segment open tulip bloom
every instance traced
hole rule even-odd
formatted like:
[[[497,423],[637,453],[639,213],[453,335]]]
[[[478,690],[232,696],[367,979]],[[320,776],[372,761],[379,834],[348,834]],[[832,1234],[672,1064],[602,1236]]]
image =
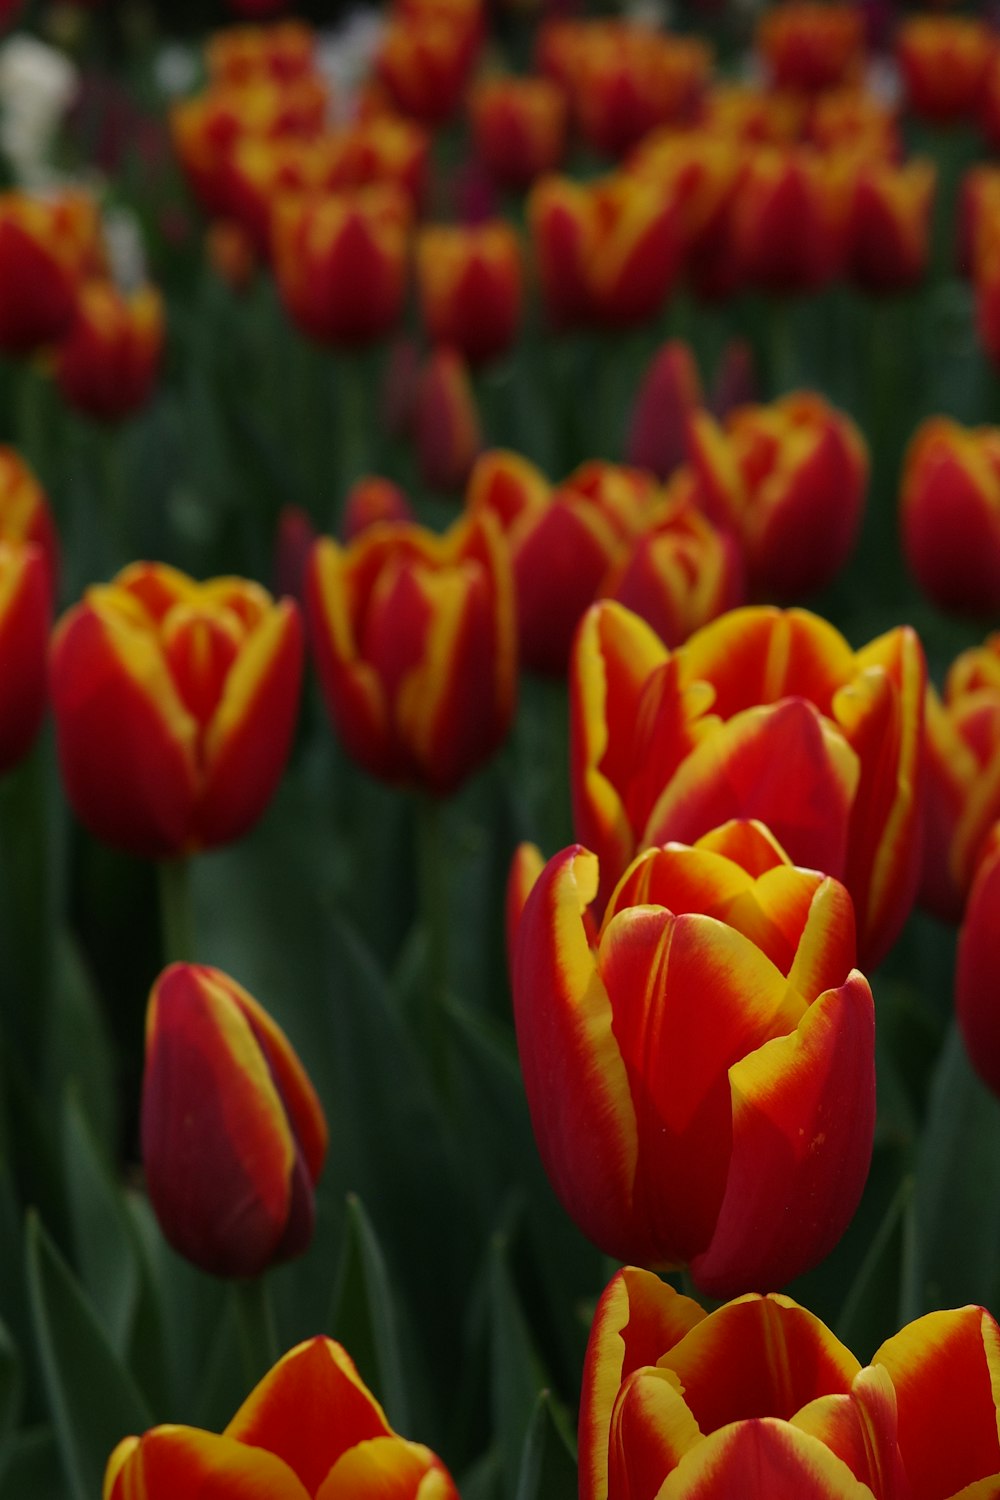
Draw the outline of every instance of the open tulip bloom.
[[[549,860],[527,898],[515,936],[514,1006],[521,1063],[536,1141],[558,1198],[583,1232],[608,1254],[660,1268],[689,1264],[698,1285],[714,1295],[783,1283],[823,1259],[848,1225],[868,1173],[875,1118],[874,1019],[871,991],[854,962],[854,915],[849,895],[837,881],[795,867],[763,825],[735,820],[688,847],[674,843],[639,855],[614,890],[596,935],[590,911],[599,883],[598,859],[577,845]]]
[[[585,1364],[579,1443],[581,1500],[820,1500],[994,1500],[1000,1491],[997,1388],[1000,1371],[1000,1329],[981,1306],[929,1313],[884,1342],[865,1368],[816,1317],[787,1297],[748,1295],[709,1313],[646,1272],[627,1267],[613,1278],[597,1307]]]

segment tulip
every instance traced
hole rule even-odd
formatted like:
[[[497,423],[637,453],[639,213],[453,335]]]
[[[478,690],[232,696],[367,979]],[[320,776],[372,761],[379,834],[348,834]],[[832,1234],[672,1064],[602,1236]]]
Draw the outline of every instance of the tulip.
[[[250,239],[257,257],[265,261],[269,258],[271,245],[271,220],[275,204],[280,196],[321,191],[327,161],[320,142],[295,136],[270,138],[251,135],[235,142],[218,171],[218,196],[228,219],[234,221]]]
[[[416,242],[416,274],[421,316],[429,339],[436,344],[451,345],[472,363],[484,363],[508,351],[516,337],[521,317],[522,286],[521,251],[517,234],[506,221],[500,220],[474,226],[427,226],[418,232]]]
[[[957,246],[956,257],[960,273],[964,276],[972,275],[982,260],[995,225],[1000,223],[1000,167],[990,164],[978,164],[966,171],[962,179],[958,204]]]
[[[274,269],[280,295],[294,322],[304,333],[324,343],[352,346],[370,342],[387,334],[401,317],[406,288],[410,208],[399,191],[380,185],[347,193],[285,198],[276,203],[273,224]]]
[[[813,291],[831,280],[841,270],[844,260],[851,187],[850,164],[838,156],[827,157],[803,147],[789,150],[762,148],[750,155],[736,192],[732,213],[733,252],[743,277],[757,288],[774,293]]]
[[[457,492],[463,488],[482,445],[481,423],[467,367],[458,351],[440,346],[432,352],[417,378],[411,421],[419,473],[423,484],[432,489]]]
[[[766,63],[773,86],[811,94],[856,80],[864,62],[864,15],[859,5],[815,3],[811,0],[786,0],[785,4],[774,5],[762,17],[757,27],[756,44]]]
[[[428,1448],[397,1436],[343,1347],[327,1337],[315,1337],[293,1348],[266,1375],[220,1435],[178,1425],[155,1427],[141,1437],[126,1437],[111,1455],[104,1480],[104,1500],[178,1500],[178,1496],[267,1496],[269,1500],[330,1500],[334,1495],[383,1496],[390,1500],[459,1500],[454,1483],[439,1459]]]
[[[902,146],[896,113],[873,94],[857,88],[849,87],[818,94],[810,108],[805,128],[805,138],[822,152],[850,150],[869,162],[897,163],[902,155]]]
[[[327,1144],[326,1121],[306,1072],[282,1031],[248,992],[220,970],[178,962],[161,973],[150,994],[146,1028],[146,1060],[142,1094],[142,1151],[148,1192],[163,1234],[177,1251],[202,1269],[219,1276],[254,1277],[276,1262],[302,1254],[311,1242],[314,1224],[314,1188],[322,1170]]]
[[[320,680],[334,725],[348,752],[370,773],[389,781],[415,783],[445,796],[493,753],[507,732],[514,711],[516,650],[513,593],[509,562],[496,524],[488,517],[469,517],[439,536],[415,525],[382,523],[364,532],[345,549],[327,537],[316,544],[307,576],[307,612]]]
[[[696,362],[689,346],[679,340],[668,340],[657,352],[644,373],[634,402],[626,448],[627,461],[631,465],[648,470],[661,479],[666,479],[682,462],[686,449],[687,418],[701,405],[701,384]]]
[[[618,158],[656,127],[689,123],[694,117],[711,68],[711,48],[699,38],[662,35],[644,28],[611,23],[598,23],[586,29],[571,70],[570,83],[572,104],[582,137],[593,150]]]
[[[746,147],[724,135],[702,130],[657,132],[645,139],[629,160],[628,172],[656,188],[675,219],[685,275],[702,298],[726,297],[736,290],[740,272],[733,255],[732,212],[746,158]]]
[[[518,1047],[535,1138],[554,1191],[574,1222],[605,1253],[653,1267],[688,1265],[697,1284],[714,1296],[784,1282],[819,1262],[837,1242],[855,1210],[867,1175],[874,1130],[874,1012],[867,980],[854,968],[854,917],[850,897],[837,880],[795,866],[763,824],[737,819],[694,842],[647,849],[627,868],[606,907],[594,942],[583,918],[601,883],[597,858],[578,844],[549,860],[527,900],[517,928],[513,993]]]
[[[599,586],[627,540],[638,533],[659,498],[659,487],[651,475],[597,461],[585,464],[555,489],[527,459],[500,449],[483,454],[470,477],[466,503],[471,513],[493,512],[505,532],[514,570],[520,658],[530,670],[557,676],[566,670],[571,641],[580,617],[596,597]]]
[[[963,914],[958,946],[955,985],[956,1011],[969,1059],[977,1074],[994,1094],[1000,1095],[1000,1008],[997,1004],[1000,973],[1000,823],[994,823],[979,850],[975,872]]]
[[[759,597],[784,599],[810,593],[832,582],[854,548],[863,512],[868,473],[867,447],[852,420],[813,393],[795,393],[767,406],[737,408],[729,414],[722,429],[707,412],[697,413],[688,424],[695,499],[717,526],[734,530],[742,543],[750,590]]]
[[[950,125],[959,120],[973,118],[982,102],[990,64],[997,50],[994,36],[987,23],[969,17],[920,15],[908,17],[900,24],[896,39],[896,55],[903,79],[907,106],[912,113],[937,125]]]
[[[943,610],[989,616],[1000,610],[1000,428],[967,429],[950,419],[934,416],[920,425],[906,453],[901,484],[900,518],[904,555],[921,589]]]
[[[991,635],[983,645],[962,653],[949,668],[942,699],[932,687],[928,689],[926,709],[927,772],[924,857],[920,902],[944,920],[959,921],[992,824],[1000,817],[1000,635]]]
[[[622,173],[585,185],[566,178],[546,177],[537,182],[528,199],[528,217],[544,300],[550,320],[558,328],[594,322],[615,327],[643,322],[659,314],[679,270],[682,245],[676,208],[657,185],[633,175]]]
[[[328,145],[330,160],[327,165],[324,186],[334,189],[358,188],[383,183],[405,193],[415,213],[425,198],[428,171],[429,137],[427,131],[410,120],[382,115],[370,120],[360,120],[330,138]]]
[[[878,295],[908,289],[920,283],[926,272],[930,251],[930,233],[936,175],[932,162],[913,159],[901,168],[888,163],[868,161],[861,165],[856,178],[848,216],[846,263],[848,275],[864,290]]]
[[[986,138],[987,146],[995,152],[1000,146],[1000,54],[994,42],[994,48],[985,71],[982,93],[979,103],[979,125]]]
[[[567,125],[567,106],[564,91],[549,79],[504,77],[484,80],[471,90],[469,107],[476,149],[491,176],[503,187],[518,191],[527,188],[537,177],[557,169],[565,154]]]
[[[6,772],[28,753],[41,727],[47,700],[47,652],[52,613],[52,577],[47,559],[39,546],[5,539],[0,539],[0,738],[0,773]]]
[[[235,294],[242,295],[252,285],[258,270],[259,256],[251,237],[238,222],[228,219],[216,219],[207,227],[205,241],[205,258],[212,270]]]
[[[600,585],[599,597],[615,599],[649,624],[671,649],[722,613],[745,602],[744,568],[738,545],[729,533],[719,531],[691,502],[690,488],[682,481],[671,487],[643,530],[619,556]]]
[[[796,94],[772,90],[753,85],[717,81],[706,94],[701,113],[701,124],[706,132],[745,144],[789,146],[800,137],[806,115],[806,101]]]
[[[302,506],[286,503],[279,512],[274,540],[273,575],[277,596],[294,598],[301,607],[304,599],[304,580],[309,557],[318,534],[310,515]]]
[[[20,355],[61,338],[73,319],[78,290],[86,277],[100,272],[102,259],[99,223],[95,203],[80,194],[67,194],[49,201],[14,192],[0,195],[0,352]]]
[[[381,476],[364,476],[353,484],[346,498],[341,530],[344,540],[349,543],[364,531],[381,522],[411,522],[415,520],[412,508],[405,494],[397,484]]]
[[[899,1500],[989,1500],[1000,1484],[997,1385],[998,1324],[981,1306],[934,1312],[915,1320],[883,1343],[865,1369],[820,1320],[785,1295],[746,1295],[709,1313],[643,1270],[628,1267],[615,1274],[598,1303],[586,1354],[579,1431],[580,1500],[631,1500],[656,1494],[670,1500]]]
[[[580,625],[570,662],[571,766],[575,834],[600,857],[602,903],[636,851],[674,839],[691,840],[732,817],[761,819],[795,862],[841,879],[855,900],[862,964],[873,967],[891,946],[910,908],[919,876],[925,663],[915,632],[902,626],[855,652],[829,623],[804,611],[754,607],[730,611],[671,653],[643,621],[613,602],[594,605]]]
[[[46,496],[33,472],[15,449],[0,444],[0,540],[16,547],[34,546],[39,549],[43,557],[49,581],[49,592],[54,593],[59,570],[58,541],[52,516]]]
[[[262,80],[285,83],[313,74],[315,67],[315,37],[311,28],[300,21],[290,20],[280,24],[267,26],[233,26],[213,34],[207,40],[204,51],[209,78],[217,85],[242,86]]]
[[[377,74],[396,109],[402,114],[429,126],[437,126],[450,119],[459,108],[478,45],[478,29],[461,20],[438,17],[410,17],[399,15],[389,21],[383,33],[376,61]]]
[[[50,671],[60,765],[68,797],[78,817],[96,837],[136,855],[152,858],[172,857],[237,839],[257,821],[277,786],[290,749],[298,701],[303,651],[300,611],[290,599],[274,603],[265,590],[245,580],[221,577],[202,584],[165,565],[135,562],[107,585],[94,587],[59,622],[53,639]]]
[[[158,372],[164,341],[164,305],[160,292],[148,286],[127,297],[108,282],[88,282],[80,291],[73,320],[55,351],[54,378],[67,404],[97,420],[115,423],[148,403]]]
[[[995,366],[1000,367],[1000,223],[992,221],[982,226],[976,245],[976,262],[974,267],[975,317],[977,331],[986,353]]]

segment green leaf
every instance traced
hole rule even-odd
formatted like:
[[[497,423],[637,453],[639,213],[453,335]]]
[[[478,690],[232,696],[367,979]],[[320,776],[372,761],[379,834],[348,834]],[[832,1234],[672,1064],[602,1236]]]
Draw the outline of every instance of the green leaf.
[[[526,1438],[532,1423],[540,1392],[548,1385],[512,1282],[507,1262],[505,1241],[498,1237],[494,1243],[490,1272],[491,1370],[493,1429],[499,1443],[503,1471],[504,1493],[512,1498],[517,1494],[521,1476]]]
[[[112,1349],[95,1313],[35,1214],[30,1214],[27,1226],[27,1255],[29,1291],[37,1341],[60,1453],[74,1500],[94,1500],[99,1494],[108,1457],[123,1436],[142,1432],[152,1425],[151,1413]]]
[[[0,1474],[4,1471],[12,1453],[14,1433],[22,1403],[22,1382],[20,1357],[9,1331],[4,1324],[0,1322]]]
[[[30,1428],[13,1436],[9,1456],[0,1476],[0,1500],[47,1500],[66,1500],[66,1484],[55,1434],[50,1426]]]
[[[868,1359],[883,1341],[895,1331],[904,1248],[906,1217],[913,1196],[914,1184],[912,1176],[903,1179],[888,1205],[883,1219],[871,1241],[844,1302],[835,1329],[837,1337],[860,1358]]]
[[[383,1252],[361,1201],[353,1194],[348,1199],[347,1234],[337,1278],[330,1323],[333,1333],[348,1349],[367,1383],[378,1393],[392,1425],[404,1434],[410,1430],[409,1397],[400,1350],[397,1312]]]
[[[55,1113],[60,1107],[69,1086],[74,1092],[80,1117],[85,1117],[93,1142],[110,1151],[117,1136],[117,1082],[113,1049],[97,995],[76,944],[66,932],[56,936],[50,1037],[46,1052],[46,1091]]]
[[[567,1427],[564,1414],[554,1403],[550,1392],[542,1391],[538,1398],[525,1441],[515,1500],[574,1500],[578,1493],[576,1445]]]

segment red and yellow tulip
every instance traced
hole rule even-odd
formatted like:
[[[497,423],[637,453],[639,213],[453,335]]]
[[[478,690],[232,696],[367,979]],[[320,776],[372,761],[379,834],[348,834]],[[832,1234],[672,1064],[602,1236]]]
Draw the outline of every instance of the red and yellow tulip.
[[[81,289],[70,326],[54,352],[54,376],[60,391],[69,406],[105,423],[118,421],[141,408],[149,399],[159,371],[165,332],[164,302],[158,290],[147,286],[127,297],[111,283],[90,281]]]
[[[372,774],[391,781],[417,783],[441,795],[451,791],[494,752],[508,730],[515,704],[516,653],[513,584],[502,538],[493,518],[477,516],[460,521],[441,537],[416,525],[384,523],[364,531],[348,548],[323,538],[313,552],[306,584],[311,635],[323,690],[336,730],[351,755]]]
[[[315,68],[315,37],[311,27],[300,21],[288,20],[275,25],[261,26],[257,25],[231,26],[210,36],[205,45],[205,58],[208,74],[214,84],[240,86],[261,81],[285,83],[313,74]]]
[[[817,1317],[784,1295],[746,1295],[709,1313],[647,1272],[627,1266],[613,1278],[598,1304],[586,1356],[580,1418],[580,1500],[627,1500],[656,1495],[669,1500],[860,1500],[990,1500],[1000,1489],[997,1390],[1000,1377],[1000,1331],[989,1312],[974,1306],[926,1314],[885,1341],[865,1368]]]
[[[237,839],[258,820],[277,786],[289,752],[296,719],[303,654],[303,633],[298,607],[288,598],[277,603],[257,584],[231,577],[198,583],[170,566],[135,562],[107,585],[93,587],[58,623],[51,649],[51,687],[61,771],[69,800],[82,822],[100,839],[143,857],[172,857]]]
[[[246,1400],[221,1435],[181,1426],[157,1426],[141,1437],[126,1437],[112,1453],[105,1476],[103,1500],[177,1500],[184,1495],[267,1496],[267,1500],[334,1500],[334,1496],[384,1496],[386,1500],[458,1500],[458,1493],[444,1465],[428,1448],[397,1436],[342,1345],[318,1336],[294,1348],[279,1361]]]
[[[432,350],[417,376],[412,394],[413,403],[409,421],[420,478],[428,488],[457,493],[463,489],[482,447],[481,422],[468,366],[460,353],[454,348],[442,346]]]
[[[996,919],[1000,906],[1000,823],[994,823],[979,851],[975,872],[963,913],[957,953],[955,984],[956,1012],[968,1055],[974,1069],[994,1094],[1000,1096],[1000,1007],[996,1004],[1000,987],[1000,922]]]
[[[602,904],[637,851],[675,839],[691,841],[730,818],[757,818],[767,824],[794,862],[840,878],[851,893],[857,914],[861,962],[870,967],[888,950],[910,909],[919,875],[926,673],[922,649],[914,631],[901,626],[855,653],[831,624],[803,611],[758,607],[730,611],[671,653],[647,625],[619,605],[604,601],[586,613],[570,661],[572,785],[576,836],[600,856]]]
[[[864,64],[865,42],[865,21],[861,6],[848,3],[817,3],[813,0],[788,0],[782,4],[769,7],[757,26],[756,45],[766,64],[772,84],[780,89],[811,93],[856,81]]]
[[[82,193],[68,193],[50,200],[11,191],[0,196],[0,351],[18,356],[63,337],[73,318],[79,289],[87,278],[103,271],[103,248],[96,204]]]
[[[821,154],[808,147],[761,148],[750,154],[740,178],[732,207],[733,252],[741,278],[758,289],[783,294],[815,290],[833,279],[843,268],[852,181],[851,163],[840,156]]]
[[[908,564],[922,590],[943,610],[989,616],[1000,610],[1000,428],[968,429],[945,417],[932,417],[920,425],[912,440],[905,459],[900,491],[900,520],[903,549]]]
[[[515,190],[525,189],[537,178],[558,168],[565,154],[567,130],[567,102],[563,89],[549,79],[530,77],[499,77],[486,79],[476,85],[470,93],[469,107],[476,149],[491,176],[503,187]]]
[[[861,289],[879,295],[908,289],[919,283],[927,269],[930,247],[930,230],[936,179],[934,164],[924,159],[912,159],[900,167],[890,162],[867,159],[860,164],[855,180],[848,213],[846,263],[847,273]]]
[[[276,1263],[303,1253],[311,1241],[315,1217],[314,1188],[321,1173],[327,1145],[326,1120],[305,1070],[282,1031],[246,990],[218,969],[178,962],[162,972],[151,990],[146,1022],[146,1057],[142,1096],[141,1138],[147,1190],[164,1236],[179,1253],[206,1271],[219,1276],[254,1277]]]
[[[601,881],[597,858],[578,844],[548,861],[528,896],[516,933],[513,994],[519,1053],[536,1142],[556,1194],[579,1228],[606,1253],[652,1267],[689,1265],[696,1282],[714,1296],[783,1282],[819,1262],[837,1242],[855,1210],[867,1174],[874,1130],[874,1015],[870,988],[855,964],[854,915],[850,897],[837,880],[795,867],[763,824],[735,820],[688,845],[674,843],[644,851],[625,871],[607,904],[595,940],[587,916]]]
[[[997,50],[995,35],[987,22],[971,17],[924,14],[907,17],[899,26],[896,38],[896,55],[904,83],[907,106],[915,115],[939,125],[948,125],[963,119],[974,119],[983,102],[988,72]]]
[[[430,342],[452,346],[473,364],[489,361],[506,352],[515,340],[521,319],[522,287],[521,245],[514,228],[503,219],[476,225],[430,225],[419,230],[416,239],[416,276],[421,316]]]

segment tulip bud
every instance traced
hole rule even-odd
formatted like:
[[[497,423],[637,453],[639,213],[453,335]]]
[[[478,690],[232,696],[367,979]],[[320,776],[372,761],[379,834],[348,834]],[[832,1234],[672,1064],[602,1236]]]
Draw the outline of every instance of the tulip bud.
[[[650,848],[628,867],[605,910],[595,945],[582,917],[599,891],[598,861],[577,845],[547,863],[524,906],[516,941],[514,1005],[520,1058],[536,1142],[556,1194],[577,1225],[603,1252],[656,1268],[688,1264],[697,1283],[715,1296],[784,1282],[824,1258],[851,1220],[867,1175],[874,1130],[874,1014],[870,988],[854,964],[854,915],[849,895],[835,879],[794,867],[771,833],[758,822],[732,821],[694,843]]]
[[[988,69],[996,51],[995,37],[986,22],[963,16],[918,15],[907,17],[899,26],[896,37],[896,55],[904,83],[907,107],[916,115],[938,125],[950,125],[959,120],[974,118],[983,98]]]
[[[864,62],[864,17],[860,5],[816,3],[812,0],[787,0],[782,4],[772,6],[762,17],[757,27],[756,44],[765,61],[774,87],[810,93],[857,80]]]
[[[344,541],[349,543],[364,531],[381,522],[413,522],[415,517],[406,495],[398,485],[381,476],[366,476],[357,480],[352,486],[346,498],[341,530]]]
[[[90,282],[81,289],[73,318],[64,337],[55,350],[54,378],[66,403],[96,420],[115,423],[146,405],[158,373],[164,341],[164,304],[159,292],[148,286],[127,298],[110,283]]]
[[[701,404],[701,384],[696,362],[689,346],[679,340],[668,340],[656,354],[644,374],[634,403],[626,449],[627,463],[648,470],[661,479],[666,479],[683,460],[686,450],[687,417]]]
[[[843,266],[851,184],[850,164],[837,156],[826,157],[804,147],[788,149],[762,148],[751,155],[740,179],[732,208],[733,251],[742,276],[755,287],[778,294],[812,291],[831,281]]]
[[[858,171],[849,212],[846,263],[849,276],[863,289],[878,295],[914,287],[926,273],[930,248],[930,228],[936,177],[934,165],[926,160],[913,160],[901,167],[881,162],[866,162]]]
[[[478,28],[458,18],[398,15],[390,20],[383,32],[376,61],[378,75],[396,109],[402,114],[430,126],[439,125],[451,118],[459,108],[471,66],[478,48]]]
[[[273,574],[277,596],[294,598],[301,608],[304,598],[304,579],[309,557],[317,537],[316,528],[309,513],[301,506],[286,503],[279,512],[275,537]]]
[[[419,471],[423,483],[434,490],[457,491],[463,488],[482,445],[480,419],[467,367],[457,350],[440,346],[431,352],[419,376],[415,392],[412,427]]]
[[[0,773],[4,773],[23,758],[35,740],[43,720],[47,698],[47,653],[52,614],[52,577],[46,556],[36,544],[0,540]]]
[[[122,1441],[109,1459],[104,1482],[104,1500],[179,1500],[180,1496],[266,1497],[270,1500],[302,1500],[339,1494],[393,1500],[460,1500],[452,1478],[436,1455],[424,1446],[397,1436],[342,1345],[317,1336],[288,1351],[258,1384],[220,1436],[180,1425],[161,1426]]]
[[[303,651],[302,624],[297,606],[289,598],[275,604],[264,589],[243,579],[221,578],[201,584],[164,565],[136,562],[107,585],[95,587],[59,621],[52,641],[50,671],[60,765],[67,795],[77,815],[96,837],[141,857],[168,858],[237,839],[258,820],[277,785],[290,749],[298,703]]]
[[[474,226],[428,226],[418,232],[416,243],[417,282],[421,315],[428,337],[433,343],[452,346],[473,364],[488,361],[506,352],[516,337],[521,317],[521,251],[517,235],[506,221],[500,220]]]
[[[52,200],[35,199],[20,193],[0,194],[0,350],[8,354],[23,354],[62,337],[72,321],[79,287],[87,276],[97,274],[101,268],[100,233],[96,205],[81,194],[68,194]]]
[[[470,111],[476,148],[489,173],[501,186],[515,190],[525,189],[538,177],[557,168],[565,153],[567,107],[563,90],[548,79],[504,77],[488,79],[476,85],[470,96]]]
[[[161,1228],[173,1247],[199,1267],[218,1276],[254,1277],[276,1262],[301,1254],[311,1242],[314,1220],[314,1188],[322,1169],[327,1143],[327,1125],[310,1081],[282,1031],[244,989],[218,969],[176,963],[163,972],[151,991],[146,1028],[146,1061],[142,1098],[142,1150],[148,1191]]]
[[[900,519],[905,558],[921,589],[943,610],[988,616],[1000,611],[1000,428],[965,429],[948,418],[930,418],[917,429],[906,455],[901,483]]]

